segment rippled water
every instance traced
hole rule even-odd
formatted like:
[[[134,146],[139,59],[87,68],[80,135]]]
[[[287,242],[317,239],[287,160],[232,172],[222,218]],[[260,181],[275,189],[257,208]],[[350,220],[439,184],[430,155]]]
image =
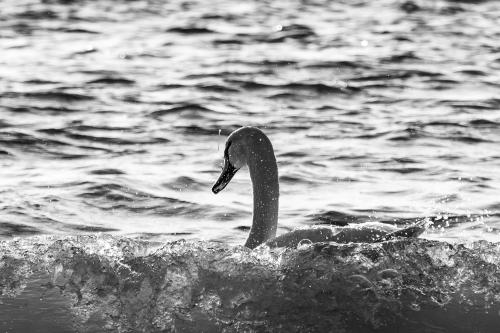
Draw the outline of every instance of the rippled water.
[[[225,136],[243,124],[261,127],[270,137],[277,153],[281,184],[280,233],[306,224],[379,220],[402,225],[428,216],[435,224],[423,237],[444,240],[500,240],[500,24],[500,4],[495,1],[233,1],[97,1],[3,1],[0,17],[0,235],[4,237],[44,234],[70,234],[102,231],[161,241],[182,238],[198,238],[239,245],[245,240],[251,218],[251,194],[248,174],[240,172],[224,192],[215,197],[209,189],[219,173]]]

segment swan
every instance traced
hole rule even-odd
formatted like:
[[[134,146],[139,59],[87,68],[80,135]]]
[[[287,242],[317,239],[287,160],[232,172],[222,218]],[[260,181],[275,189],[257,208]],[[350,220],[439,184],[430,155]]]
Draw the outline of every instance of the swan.
[[[381,223],[367,223],[343,227],[318,227],[300,228],[276,237],[279,202],[279,189],[278,170],[273,147],[268,137],[259,129],[255,127],[242,127],[231,133],[227,138],[224,151],[224,162],[221,174],[211,189],[215,195],[224,189],[239,169],[246,165],[249,170],[253,191],[253,220],[250,232],[245,246],[252,249],[262,244],[272,247],[296,247],[303,239],[314,243],[331,241],[340,243],[359,242],[376,242],[391,239],[397,237],[418,237],[425,229],[425,225],[420,223],[401,229]]]

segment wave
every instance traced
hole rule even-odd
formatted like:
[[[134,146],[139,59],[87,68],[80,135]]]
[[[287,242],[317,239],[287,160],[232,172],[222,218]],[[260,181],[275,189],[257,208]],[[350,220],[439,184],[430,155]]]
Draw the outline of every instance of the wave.
[[[170,142],[169,139],[161,137],[138,137],[135,135],[123,135],[123,128],[77,125],[64,128],[45,128],[39,129],[34,132],[22,132],[13,130],[7,131],[0,131],[0,146],[3,146],[10,154],[19,156],[30,153],[48,157],[55,157],[63,159],[75,159],[84,158],[97,153],[106,154],[116,154],[121,155],[132,152],[140,152],[141,147],[145,145],[164,144]],[[103,136],[92,133],[92,131],[120,131],[120,135],[113,135]],[[125,152],[122,147],[130,147]]]
[[[166,109],[162,109],[151,112],[150,116],[155,117],[160,117],[171,114],[177,114],[197,116],[204,113],[210,112],[214,112],[214,111],[206,107],[199,104],[191,103],[185,103],[181,104],[175,105]]]
[[[87,84],[105,84],[109,85],[111,84],[126,85],[131,85],[135,83],[135,81],[133,80],[128,79],[120,77],[103,77],[93,80],[87,82]]]
[[[0,235],[9,237],[16,236],[23,236],[36,235],[41,233],[42,232],[38,229],[34,227],[18,223],[0,222]]]
[[[87,153],[80,151],[70,144],[66,142],[59,140],[16,131],[8,131],[4,132],[0,132],[0,146],[4,146],[9,155],[15,156],[30,153],[61,158],[62,159],[75,159],[87,157]]]
[[[308,91],[320,94],[335,93],[347,94],[357,92],[361,89],[356,87],[350,86],[339,86],[331,85],[324,83],[316,82],[310,83],[292,82],[280,84],[272,84],[260,82],[245,80],[231,79],[225,80],[231,84],[231,85],[235,84],[246,90],[275,89],[285,89],[293,91]]]
[[[87,101],[94,100],[95,97],[86,94],[82,94],[59,91],[54,90],[54,91],[27,92],[23,93],[9,92],[4,93],[4,96],[12,98],[27,98],[39,100],[49,100],[63,102],[72,102]]]
[[[41,106],[32,105],[28,106],[11,106],[6,108],[13,113],[22,113],[43,114],[52,115],[72,113],[77,113],[82,111],[79,109],[53,105],[47,106]]]
[[[177,33],[184,34],[209,34],[216,33],[216,32],[212,30],[205,27],[187,26],[183,27],[174,27],[167,29],[167,32]]]
[[[105,168],[107,169],[96,169],[91,171],[90,173],[96,175],[121,175],[126,173],[122,171],[122,170],[110,168]]]
[[[163,244],[156,244],[105,235],[93,236],[30,238],[0,242],[3,255],[0,261],[1,300],[36,298],[42,309],[65,305],[66,311],[61,314],[74,319],[63,323],[77,331],[88,331],[99,327],[121,332],[144,331],[152,332],[169,331],[260,331],[264,332],[301,331],[389,332],[405,326],[405,332],[419,332],[425,326],[437,331],[467,332],[471,331],[496,332],[500,307],[497,282],[500,277],[500,244],[483,241],[457,245],[421,239],[408,239],[372,244],[349,244],[321,243],[285,250],[261,248],[254,251],[241,247],[230,248],[220,244],[197,241],[179,241]],[[32,320],[31,316],[0,303],[0,322],[13,322],[16,318],[25,322]]]
[[[148,214],[164,216],[183,216],[187,217],[197,216],[207,211],[207,207],[199,204],[165,196],[160,196],[149,193],[123,185],[115,183],[106,183],[102,184],[88,183],[83,183],[84,188],[80,190],[78,196],[84,199],[87,205],[107,211],[121,210],[139,214]]]

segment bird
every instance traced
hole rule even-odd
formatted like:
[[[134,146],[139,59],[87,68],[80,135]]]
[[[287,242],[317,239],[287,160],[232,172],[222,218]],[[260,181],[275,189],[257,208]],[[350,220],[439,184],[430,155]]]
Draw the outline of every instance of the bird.
[[[212,192],[216,194],[223,190],[229,183],[233,177],[242,167],[247,166],[249,171],[252,184],[253,196],[253,221],[245,246],[252,249],[264,244],[272,248],[277,247],[297,247],[303,240],[308,243],[327,242],[347,243],[378,242],[400,237],[417,237],[425,231],[425,223],[421,222],[401,229],[382,223],[375,222],[350,225],[343,227],[313,226],[305,228],[299,228],[276,237],[278,221],[279,199],[279,186],[278,169],[273,147],[271,141],[263,131],[256,127],[246,126],[233,131],[227,138],[224,151],[224,161],[221,173],[212,188]]]

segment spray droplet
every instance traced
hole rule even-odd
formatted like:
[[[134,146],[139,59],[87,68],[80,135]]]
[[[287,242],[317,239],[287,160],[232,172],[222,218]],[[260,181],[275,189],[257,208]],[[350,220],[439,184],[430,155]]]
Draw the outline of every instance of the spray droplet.
[[[310,246],[312,245],[312,241],[308,239],[303,239],[298,243],[297,248],[298,249],[306,249]]]
[[[221,136],[221,129],[219,129],[218,132],[218,136]],[[218,143],[218,151],[220,151],[220,143]]]

